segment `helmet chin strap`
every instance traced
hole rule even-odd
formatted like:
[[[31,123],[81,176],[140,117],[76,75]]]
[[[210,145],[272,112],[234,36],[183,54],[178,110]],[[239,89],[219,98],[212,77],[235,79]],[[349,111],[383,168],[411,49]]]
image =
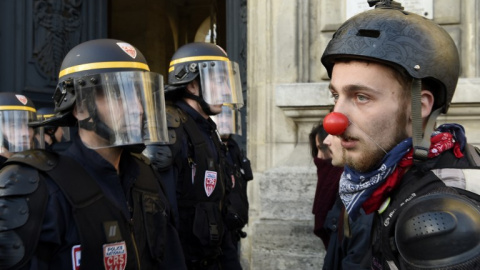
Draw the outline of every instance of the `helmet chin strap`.
[[[97,134],[102,138],[110,142],[113,132],[114,131],[110,128],[94,114],[94,115],[82,120],[78,120],[79,124],[80,125],[85,129],[90,131],[94,131]],[[92,121],[90,123],[90,120],[94,120]]]
[[[203,99],[203,97],[192,94],[187,91],[185,91],[185,93],[184,97],[197,101],[200,105],[203,111],[208,115],[216,115],[210,109],[210,107],[208,103]]]
[[[412,87],[412,98],[411,102],[412,110],[412,140],[414,151],[413,156],[415,164],[424,161],[428,158],[428,155],[430,147],[430,136],[434,130],[436,120],[442,109],[443,108],[439,108],[433,111],[428,118],[427,124],[424,132],[423,127],[421,112],[421,80],[415,78]]]

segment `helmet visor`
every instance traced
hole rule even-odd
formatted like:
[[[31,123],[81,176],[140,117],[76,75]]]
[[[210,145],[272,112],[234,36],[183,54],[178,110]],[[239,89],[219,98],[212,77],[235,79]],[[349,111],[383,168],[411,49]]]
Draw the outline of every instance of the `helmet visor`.
[[[96,136],[89,140],[83,140],[88,147],[92,149],[137,144],[168,143],[165,108],[163,78],[160,74],[142,71],[105,73],[92,76],[88,76],[74,82],[76,97],[76,105],[79,128],[96,132]]]
[[[242,135],[241,122],[241,116],[239,111],[234,109],[229,106],[222,106],[222,112],[219,114],[211,116],[212,120],[216,123],[218,131],[220,135],[229,135],[231,134]]]
[[[243,105],[243,100],[240,76],[239,68],[237,63],[228,61],[212,61],[208,62],[200,63],[199,70],[202,90],[203,98],[209,105],[220,105],[218,104],[230,105],[240,109]]]
[[[27,124],[35,119],[35,111],[19,110],[5,111],[1,110],[0,113],[0,127],[2,132],[0,134],[0,153],[6,153],[11,152],[11,153],[24,151],[32,148],[33,144],[33,128],[28,127],[30,126]]]

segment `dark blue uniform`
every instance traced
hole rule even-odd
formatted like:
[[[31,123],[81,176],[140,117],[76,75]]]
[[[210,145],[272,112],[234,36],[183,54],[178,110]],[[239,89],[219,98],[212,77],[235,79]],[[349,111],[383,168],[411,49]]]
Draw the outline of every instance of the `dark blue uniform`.
[[[225,145],[226,159],[227,185],[227,191],[226,208],[227,206],[226,223],[228,228],[231,232],[234,245],[238,248],[240,241],[240,239],[246,237],[246,233],[241,230],[248,223],[249,211],[249,205],[247,193],[247,182],[253,180],[253,175],[250,162],[242,152],[237,142],[233,139],[232,135],[228,135],[228,137],[221,137]]]
[[[131,154],[124,150],[119,165],[120,173],[107,161],[96,152],[84,146],[77,134],[73,140],[72,145],[63,153],[76,161],[83,167],[99,186],[105,197],[124,216],[124,220],[118,220],[119,224],[126,221],[131,229],[131,235],[124,235],[124,238],[135,239],[135,246],[137,250],[132,250],[127,247],[128,258],[135,260],[126,262],[126,269],[185,269],[184,259],[179,242],[178,234],[171,224],[167,224],[165,236],[161,243],[150,243],[151,239],[143,232],[157,228],[147,228],[149,223],[133,218],[133,210],[139,207],[133,200],[132,191],[139,175],[141,170],[147,170],[151,169],[146,164],[137,162]],[[80,236],[74,216],[71,205],[57,184],[45,175],[41,174],[47,184],[48,190],[48,199],[46,209],[41,227],[40,235],[36,252],[24,269],[74,269],[75,247],[81,244],[81,238],[88,238],[89,235]],[[162,262],[152,258],[152,253],[155,253],[155,248],[165,245]],[[102,230],[102,224],[91,224],[92,235],[95,230]],[[158,197],[166,203],[164,194],[155,194],[154,197]],[[94,269],[103,269],[105,265],[97,265]],[[73,179],[75,172],[70,175],[64,175]],[[99,252],[98,257],[107,258]],[[158,184],[158,180],[155,178],[148,181],[154,181]],[[166,213],[169,214],[169,208],[165,207]]]
[[[172,204],[178,204],[178,229],[187,263],[188,269],[241,269],[237,253],[223,220],[225,212],[224,204],[225,196],[225,185],[224,156],[220,150],[221,142],[217,132],[215,123],[209,118],[205,118],[183,101],[178,101],[173,105],[185,115],[182,125],[175,129],[177,143],[172,145],[173,161],[173,176],[175,180],[163,179],[167,188],[170,200],[175,200]],[[173,193],[173,183],[177,187]]]

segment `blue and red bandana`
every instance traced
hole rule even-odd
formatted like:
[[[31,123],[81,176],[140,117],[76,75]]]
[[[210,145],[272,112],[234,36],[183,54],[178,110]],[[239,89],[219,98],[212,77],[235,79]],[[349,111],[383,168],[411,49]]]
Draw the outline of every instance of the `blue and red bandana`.
[[[383,201],[387,198],[390,193],[399,183],[406,169],[413,164],[413,157],[412,138],[408,138],[397,145],[384,157],[379,167],[367,173],[360,173],[346,166],[340,180],[339,189],[339,193],[349,215],[352,220],[356,220],[361,206],[367,214],[377,210]],[[464,148],[466,141],[464,128],[460,125],[456,124],[446,124],[439,127],[432,133],[430,150],[428,156],[430,158],[440,155],[442,152],[453,148],[456,157],[459,158],[463,156],[462,151]]]

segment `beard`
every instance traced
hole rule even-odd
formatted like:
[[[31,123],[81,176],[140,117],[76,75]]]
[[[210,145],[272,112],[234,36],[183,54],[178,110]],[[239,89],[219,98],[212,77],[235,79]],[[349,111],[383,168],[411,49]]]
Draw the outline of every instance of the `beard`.
[[[383,150],[384,149],[388,152],[392,149],[399,143],[408,137],[407,130],[406,132],[407,115],[405,111],[399,110],[397,116],[393,125],[393,133],[389,136],[393,139],[388,141],[382,142],[376,142],[381,145],[383,149],[378,146],[375,144],[362,150],[360,157],[352,157],[351,155],[347,155],[347,150],[342,147],[342,153],[345,164],[356,171],[364,173],[371,171],[381,165],[382,160],[386,154]],[[388,127],[375,127],[369,130],[388,130]],[[371,140],[370,138],[366,137],[366,140]],[[376,138],[380,138],[378,135]]]

